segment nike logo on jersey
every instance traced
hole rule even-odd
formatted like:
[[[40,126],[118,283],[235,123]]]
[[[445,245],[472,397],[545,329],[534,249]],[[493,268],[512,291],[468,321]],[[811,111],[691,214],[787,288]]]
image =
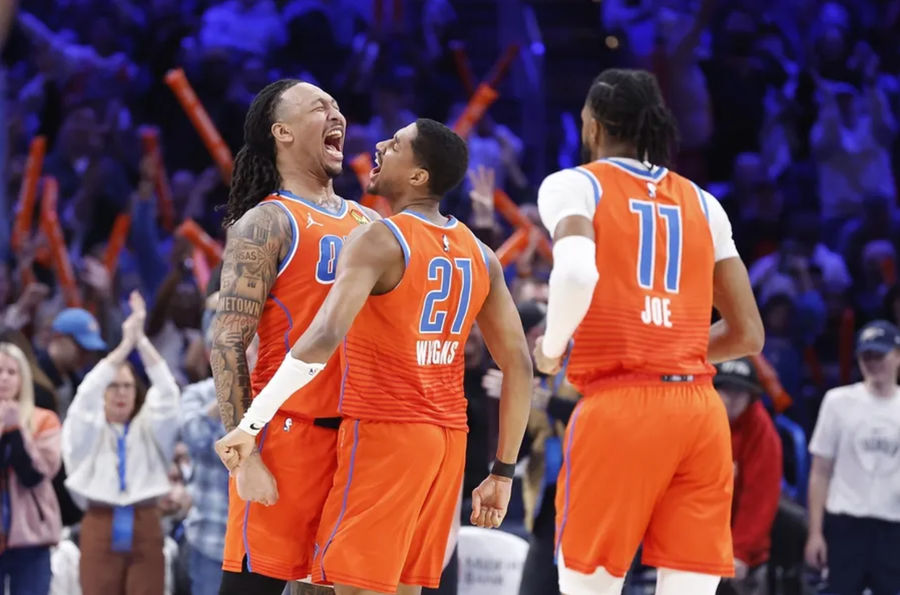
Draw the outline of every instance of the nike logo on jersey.
[[[310,213],[308,213],[307,223],[306,228],[308,229],[313,226],[317,225],[318,226],[322,226],[324,225],[320,223],[315,221]]]

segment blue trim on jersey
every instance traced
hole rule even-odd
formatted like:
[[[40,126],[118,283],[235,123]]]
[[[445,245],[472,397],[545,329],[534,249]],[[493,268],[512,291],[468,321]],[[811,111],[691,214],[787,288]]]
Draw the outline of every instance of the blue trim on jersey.
[[[487,246],[482,242],[476,238],[476,242],[477,242],[481,251],[486,269],[487,272],[490,273],[489,257],[488,250]]]
[[[599,160],[603,162],[609,163],[643,179],[654,182],[659,182],[668,171],[667,169],[663,167],[655,166],[649,170],[640,169],[626,162],[613,158]]]
[[[293,321],[290,312],[281,300],[280,301],[277,297],[270,293],[268,297],[274,301],[282,310],[286,317],[288,324],[288,329],[284,332],[285,352],[286,356],[290,351],[290,341],[289,334],[293,327]]]
[[[340,210],[336,213],[332,212],[309,200],[301,197],[285,189],[277,190],[277,195],[288,199],[297,201],[321,213],[334,218],[342,218],[348,211],[347,202],[342,200]]]
[[[406,214],[411,215],[431,225],[438,227],[444,228],[448,228],[455,227],[458,222],[456,218],[451,215],[448,222],[443,225],[439,225],[432,222],[425,216],[418,212],[411,210],[407,209],[402,211],[398,214]]]
[[[691,183],[695,190],[699,199],[701,207],[708,222],[709,220],[709,214],[707,201],[704,193],[698,185],[692,181]]]
[[[381,219],[380,222],[385,224],[387,227],[395,237],[400,245],[404,255],[405,264],[407,267],[410,259],[410,249],[408,244],[402,233],[396,225],[396,224],[388,219]]]
[[[580,167],[571,168],[571,170],[580,173],[585,176],[589,179],[592,185],[594,192],[594,202],[596,206],[599,203],[601,194],[599,184],[596,178],[593,173],[589,171],[584,168],[579,166]]]
[[[276,205],[284,211],[290,221],[292,233],[292,239],[291,248],[279,264],[277,272],[277,276],[281,274],[290,262],[296,252],[299,242],[299,228],[293,215],[285,205],[276,201],[270,201],[262,204],[271,204]]]

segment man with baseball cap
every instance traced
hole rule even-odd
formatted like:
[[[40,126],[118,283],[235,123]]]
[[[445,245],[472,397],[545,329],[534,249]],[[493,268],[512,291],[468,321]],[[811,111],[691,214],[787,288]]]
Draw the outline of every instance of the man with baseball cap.
[[[869,588],[873,595],[895,595],[900,592],[900,447],[900,388],[896,379],[900,368],[900,333],[896,326],[885,321],[875,321],[865,326],[858,335],[856,354],[864,381],[830,390],[824,397],[810,445],[813,457],[809,485],[809,535],[806,548],[806,562],[819,569],[828,569],[826,593],[837,595],[856,595]]]
[[[98,322],[90,312],[80,308],[67,308],[58,314],[52,324],[52,336],[47,347],[47,351],[38,354],[38,364],[56,386],[56,409],[62,419],[64,417],[80,379],[80,373],[89,365],[92,352],[106,351],[107,345],[101,336]]]
[[[781,442],[772,420],[759,398],[763,391],[752,363],[747,357],[717,364],[714,385],[723,401],[729,418],[732,437],[732,452],[735,469],[732,511],[732,533],[735,569],[735,577],[724,582],[720,591],[742,595],[755,595],[764,592],[766,581],[766,569],[771,547],[770,534],[777,510],[780,495],[783,463]]]

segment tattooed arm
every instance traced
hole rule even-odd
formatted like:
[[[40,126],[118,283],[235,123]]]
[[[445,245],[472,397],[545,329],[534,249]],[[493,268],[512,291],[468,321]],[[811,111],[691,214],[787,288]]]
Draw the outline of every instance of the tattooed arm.
[[[249,211],[230,228],[223,258],[220,293],[214,322],[210,360],[221,417],[227,431],[236,428],[251,400],[250,373],[245,351],[254,337],[267,297],[276,277],[279,263],[288,250],[292,240],[290,224],[280,208],[257,206]]]

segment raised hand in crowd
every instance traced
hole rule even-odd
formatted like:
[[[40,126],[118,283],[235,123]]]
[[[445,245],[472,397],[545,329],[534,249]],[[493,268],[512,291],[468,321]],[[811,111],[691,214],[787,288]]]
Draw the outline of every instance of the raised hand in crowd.
[[[477,169],[468,170],[468,177],[472,187],[469,193],[472,206],[472,218],[471,223],[472,227],[481,229],[494,227],[494,213],[495,171],[491,168],[479,165]]]

